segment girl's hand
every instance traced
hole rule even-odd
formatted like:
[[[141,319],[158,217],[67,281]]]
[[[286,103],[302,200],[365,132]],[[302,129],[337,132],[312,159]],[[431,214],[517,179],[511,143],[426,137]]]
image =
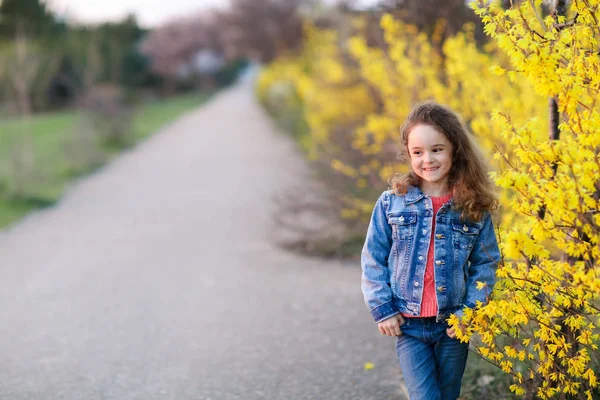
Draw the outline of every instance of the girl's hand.
[[[446,332],[449,337],[453,339],[456,339],[456,332],[454,328],[450,327],[446,329]],[[459,328],[463,334],[464,333],[467,327],[466,325],[460,323]]]
[[[404,318],[399,314],[398,314],[378,323],[379,330],[382,335],[393,336],[398,336],[402,335],[402,330],[401,332],[400,326],[404,324]]]

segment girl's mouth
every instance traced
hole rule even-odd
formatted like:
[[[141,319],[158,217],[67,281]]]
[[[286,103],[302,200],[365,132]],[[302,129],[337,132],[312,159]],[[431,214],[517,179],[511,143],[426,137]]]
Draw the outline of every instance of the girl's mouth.
[[[423,170],[429,172],[437,170],[440,167],[434,167],[430,168],[423,168]]]

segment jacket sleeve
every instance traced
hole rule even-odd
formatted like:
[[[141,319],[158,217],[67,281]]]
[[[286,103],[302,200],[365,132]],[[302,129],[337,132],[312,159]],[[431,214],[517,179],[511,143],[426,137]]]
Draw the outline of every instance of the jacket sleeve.
[[[399,313],[392,301],[392,292],[390,286],[390,270],[388,266],[388,260],[392,244],[392,229],[388,222],[386,214],[389,198],[387,192],[384,192],[377,201],[372,214],[366,238],[361,255],[361,261],[362,273],[361,286],[365,302],[376,322],[379,322]]]
[[[474,244],[473,249],[469,257],[469,263],[465,297],[463,303],[463,308],[455,314],[461,318],[464,314],[464,307],[471,308],[475,308],[478,302],[486,304],[492,292],[496,279],[496,270],[501,258],[490,212],[485,214],[483,226]],[[476,287],[478,282],[486,283],[480,290]]]

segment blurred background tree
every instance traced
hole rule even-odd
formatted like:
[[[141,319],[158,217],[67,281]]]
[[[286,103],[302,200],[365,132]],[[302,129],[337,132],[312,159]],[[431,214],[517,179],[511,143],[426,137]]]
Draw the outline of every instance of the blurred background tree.
[[[0,4],[0,37],[7,39],[14,38],[18,31],[30,37],[37,38],[48,36],[53,36],[65,31],[66,27],[65,23],[58,20],[57,16],[49,9],[43,1],[39,0],[3,0]]]
[[[303,0],[267,0],[263,1],[249,0],[232,0],[230,10],[218,13],[216,19],[221,26],[228,26],[232,28],[221,31],[226,53],[230,56],[254,59],[265,63],[273,60],[276,56],[280,56],[287,52],[299,49],[302,38],[302,20],[299,14],[299,8],[308,3]]]

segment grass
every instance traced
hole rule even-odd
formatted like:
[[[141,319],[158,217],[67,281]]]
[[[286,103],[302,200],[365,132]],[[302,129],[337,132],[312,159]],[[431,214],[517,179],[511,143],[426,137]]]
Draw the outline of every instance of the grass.
[[[161,127],[183,113],[194,108],[205,101],[210,96],[207,94],[201,94],[196,93],[188,95],[183,95],[172,99],[148,102],[138,113],[134,123],[135,138],[139,140],[147,137]]]
[[[91,142],[86,143],[81,134],[85,128],[86,120],[81,112],[71,111],[37,114],[26,120],[15,118],[7,118],[0,122],[0,228],[8,226],[21,218],[32,210],[49,206],[58,201],[71,181],[96,169],[118,154],[123,149],[98,145]],[[149,101],[138,108],[133,117],[130,135],[131,145],[140,142],[185,112],[194,108],[206,101],[210,95],[205,93],[193,93],[166,99]],[[35,165],[26,172],[27,189],[18,195],[14,195],[14,175],[11,171],[11,159],[19,153],[17,149],[20,144],[33,150]]]

